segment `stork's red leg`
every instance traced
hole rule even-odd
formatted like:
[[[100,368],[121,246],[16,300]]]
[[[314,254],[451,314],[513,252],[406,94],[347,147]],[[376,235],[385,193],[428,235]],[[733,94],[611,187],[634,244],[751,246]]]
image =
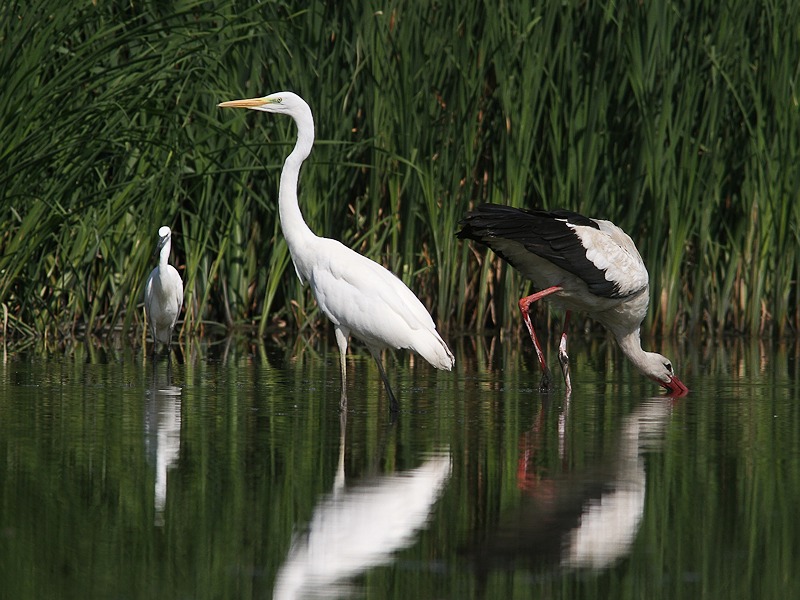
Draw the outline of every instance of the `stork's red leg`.
[[[561,286],[553,286],[523,298],[519,299],[519,307],[535,348],[540,365],[543,373],[539,388],[543,392],[550,391],[552,380],[551,374],[546,362],[545,356],[534,329],[529,314],[529,308],[532,303],[551,294],[561,290]]]
[[[558,356],[562,372],[565,382],[566,394],[571,394],[571,383],[569,369],[569,358],[567,352],[567,334],[571,311],[567,310],[565,314],[564,322],[559,348]]]

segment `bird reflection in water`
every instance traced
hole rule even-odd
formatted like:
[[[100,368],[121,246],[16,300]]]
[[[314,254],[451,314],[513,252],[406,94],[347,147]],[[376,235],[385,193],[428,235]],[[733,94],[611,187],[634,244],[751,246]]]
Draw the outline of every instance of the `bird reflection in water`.
[[[346,485],[344,471],[346,416],[344,411],[340,418],[340,440],[339,459],[333,489],[320,500],[305,531],[296,535],[286,559],[279,570],[273,592],[274,599],[338,597],[349,590],[348,581],[370,568],[391,563],[393,553],[413,544],[416,535],[426,524],[433,507],[451,474],[451,460],[449,451],[441,451],[431,455],[417,468],[399,473],[368,478],[353,485]]]
[[[623,421],[616,451],[610,460],[584,472],[551,478],[539,474],[534,465],[546,406],[542,408],[532,429],[521,438],[516,484],[524,495],[518,507],[503,514],[497,527],[487,535],[474,552],[479,572],[485,573],[492,569],[521,563],[541,568],[581,568],[600,569],[608,567],[628,553],[641,523],[645,504],[646,480],[644,453],[663,440],[663,431],[673,404],[672,400],[655,398],[643,402]],[[564,462],[564,430],[559,423],[559,454]]]
[[[173,385],[170,365],[162,369],[154,367],[151,385],[147,392],[144,426],[145,436],[145,445],[149,462],[155,466],[154,501],[154,525],[163,527],[167,493],[167,477],[169,469],[178,461],[180,450],[181,416],[181,388]]]

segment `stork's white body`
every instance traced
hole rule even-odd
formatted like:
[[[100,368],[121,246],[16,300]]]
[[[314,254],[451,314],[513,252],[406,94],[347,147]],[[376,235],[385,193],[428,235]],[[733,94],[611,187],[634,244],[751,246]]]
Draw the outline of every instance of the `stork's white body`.
[[[588,313],[616,335],[623,336],[638,328],[646,315],[649,303],[649,276],[642,259],[631,238],[621,229],[609,221],[589,219],[599,228],[570,223],[562,218],[563,228],[574,233],[574,242],[585,256],[585,263],[579,268],[571,261],[572,272],[554,262],[554,258],[546,258],[530,251],[522,239],[495,237],[489,246],[510,263],[541,290],[554,286],[561,287],[548,299],[554,304],[566,310]]]
[[[689,391],[674,374],[670,361],[661,355],[641,350],[640,326],[646,315],[649,302],[649,278],[644,262],[630,237],[610,221],[588,218],[570,211],[532,211],[497,205],[487,204],[479,207],[464,219],[459,237],[477,241],[489,247],[531,281],[541,291],[520,300],[520,307],[544,372],[541,389],[549,390],[549,370],[528,314],[528,308],[532,302],[545,297],[567,311],[559,355],[568,393],[571,389],[566,350],[567,327],[570,311],[580,311],[588,314],[612,332],[623,351],[638,369],[674,394],[682,395]]]

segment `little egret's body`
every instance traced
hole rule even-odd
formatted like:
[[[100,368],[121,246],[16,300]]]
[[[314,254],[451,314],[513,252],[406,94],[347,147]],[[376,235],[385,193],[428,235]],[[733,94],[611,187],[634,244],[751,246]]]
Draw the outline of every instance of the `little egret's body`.
[[[147,317],[154,340],[153,352],[155,355],[158,342],[166,345],[169,353],[171,346],[172,333],[182,306],[183,298],[183,284],[177,269],[168,263],[171,249],[171,229],[167,226],[163,226],[158,230],[159,240],[157,248],[159,255],[159,263],[151,272],[148,278],[145,289],[145,306]]]
[[[546,297],[566,311],[559,352],[559,358],[568,394],[571,387],[566,349],[567,329],[571,310],[585,312],[612,332],[623,352],[641,372],[676,396],[683,396],[689,391],[674,373],[671,362],[663,355],[642,350],[640,338],[640,326],[646,314],[649,301],[649,276],[641,257],[632,240],[624,231],[609,221],[588,218],[570,211],[530,211],[501,205],[485,204],[470,212],[461,223],[463,227],[458,236],[463,239],[471,239],[487,246],[533,282],[540,291],[521,299],[519,305],[544,374],[539,388],[546,392],[550,387],[550,373],[529,316],[529,307],[535,301]]]
[[[333,324],[340,356],[341,382],[341,407],[346,405],[346,352],[350,333],[363,341],[376,361],[390,401],[391,410],[396,411],[398,406],[380,358],[382,350],[388,348],[405,348],[416,352],[436,368],[450,370],[454,363],[453,355],[438,333],[430,314],[413,292],[399,279],[385,268],[335,240],[318,236],[312,232],[303,219],[297,199],[298,178],[302,163],[310,154],[314,140],[314,124],[311,110],[303,99],[291,92],[281,92],[262,97],[220,103],[220,107],[244,108],[288,115],[293,118],[298,129],[297,140],[293,150],[285,160],[280,179],[279,196],[279,212],[281,227],[287,242],[297,275],[302,283],[310,286],[320,308]]]

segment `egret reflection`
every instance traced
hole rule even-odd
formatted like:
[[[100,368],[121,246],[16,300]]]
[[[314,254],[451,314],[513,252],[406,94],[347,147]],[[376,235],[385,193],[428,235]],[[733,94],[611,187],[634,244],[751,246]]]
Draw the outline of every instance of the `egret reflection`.
[[[147,394],[144,432],[148,459],[155,466],[154,501],[154,525],[163,527],[167,493],[167,483],[168,471],[177,463],[180,451],[181,417],[181,388],[173,385],[171,379],[171,370],[168,365],[162,374],[154,368],[152,384]]]
[[[286,559],[278,571],[273,592],[275,600],[298,598],[332,598],[348,592],[350,580],[370,568],[390,563],[394,553],[413,544],[416,535],[426,524],[433,507],[451,474],[451,458],[448,450],[430,455],[418,468],[403,472],[367,478],[353,485],[346,485],[344,471],[346,417],[343,412],[338,467],[332,491],[321,498],[305,531],[296,535]]]

